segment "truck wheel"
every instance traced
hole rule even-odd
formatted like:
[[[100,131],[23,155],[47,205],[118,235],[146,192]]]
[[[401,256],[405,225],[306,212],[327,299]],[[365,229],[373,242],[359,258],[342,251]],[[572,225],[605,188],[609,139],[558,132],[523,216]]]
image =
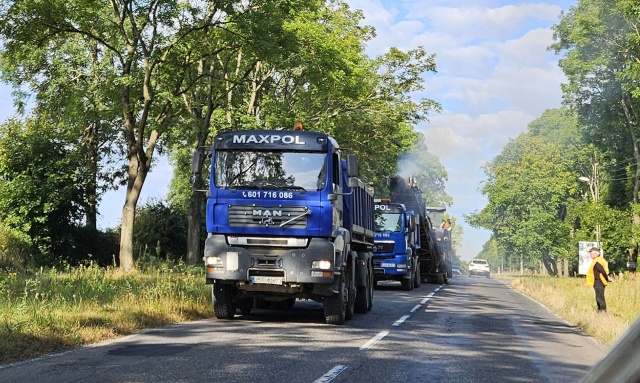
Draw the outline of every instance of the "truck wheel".
[[[355,278],[355,261],[357,258],[357,252],[351,252],[351,257],[348,263],[348,267],[346,273],[346,277],[345,281],[347,288],[348,296],[347,303],[347,307],[345,315],[345,319],[349,320],[353,318],[355,310],[356,293]]]
[[[242,315],[246,316],[250,315],[254,305],[254,299],[252,298],[245,298],[243,299],[238,301],[237,306],[238,309]]]
[[[355,306],[355,312],[360,313],[366,313],[366,311],[370,309],[371,304],[370,302],[371,296],[370,292],[372,288],[371,276],[369,267],[367,267],[366,284],[365,286],[358,286],[357,288]]]
[[[233,319],[236,311],[236,303],[233,298],[234,288],[232,285],[222,284],[216,281],[212,286],[212,297],[214,313],[217,319]]]
[[[368,290],[369,298],[369,304],[367,308],[367,310],[371,310],[373,306],[373,292],[375,284],[374,281],[374,275],[372,263],[369,263],[368,269],[369,269],[370,280],[371,282],[369,286],[367,286]],[[370,253],[369,259],[373,259],[373,255],[374,254]]]
[[[415,275],[414,278],[414,286],[415,288],[419,288],[421,285],[420,265],[420,264],[420,260],[416,261]]]
[[[408,278],[404,278],[401,280],[401,284],[402,290],[407,291],[409,291],[413,289],[413,270]]]
[[[327,324],[338,325],[344,324],[346,314],[347,300],[347,289],[341,274],[339,277],[338,289],[338,293],[333,295],[324,297],[324,304],[323,304],[325,319]]]

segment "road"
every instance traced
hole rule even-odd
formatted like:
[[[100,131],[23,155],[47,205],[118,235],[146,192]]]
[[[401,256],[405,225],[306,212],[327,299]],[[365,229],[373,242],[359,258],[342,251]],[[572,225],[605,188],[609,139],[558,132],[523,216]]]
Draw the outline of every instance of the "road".
[[[255,310],[247,317],[237,316],[235,320],[204,320],[150,330],[115,340],[31,360],[0,366],[0,382],[222,382],[226,383],[339,382],[359,383],[400,382],[577,382],[605,354],[606,348],[537,303],[511,289],[500,280],[478,277],[458,276],[443,286],[428,284],[408,292],[402,291],[398,283],[382,282],[374,295],[374,308],[367,314],[359,314],[342,326],[324,325],[322,305],[309,301],[298,301],[294,308],[286,310]]]

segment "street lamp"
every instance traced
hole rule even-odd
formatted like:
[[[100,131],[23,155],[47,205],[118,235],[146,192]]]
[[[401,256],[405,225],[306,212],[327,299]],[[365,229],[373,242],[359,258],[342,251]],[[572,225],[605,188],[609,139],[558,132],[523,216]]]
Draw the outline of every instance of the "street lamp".
[[[599,202],[599,188],[597,174],[597,162],[594,166],[594,173],[596,176],[594,180],[586,176],[582,176],[578,178],[579,181],[587,183],[589,187],[593,202],[595,203],[597,210]],[[596,211],[596,241],[602,255],[602,249],[600,245],[600,236],[601,232],[600,229],[599,217]]]

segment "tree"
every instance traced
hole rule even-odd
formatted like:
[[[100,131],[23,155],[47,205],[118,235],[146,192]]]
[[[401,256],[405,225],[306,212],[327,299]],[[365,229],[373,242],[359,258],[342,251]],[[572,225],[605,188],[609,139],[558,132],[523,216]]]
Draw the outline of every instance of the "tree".
[[[125,273],[134,269],[133,254],[133,238],[136,207],[141,190],[152,165],[155,151],[162,148],[162,140],[172,122],[180,115],[179,98],[200,78],[191,76],[203,57],[215,57],[221,50],[233,48],[238,40],[229,38],[231,46],[206,42],[223,40],[228,36],[237,36],[234,23],[247,34],[240,35],[243,42],[267,42],[268,31],[257,28],[261,20],[269,20],[269,14],[262,11],[288,6],[289,2],[252,1],[246,2],[196,3],[179,0],[165,0],[140,3],[128,0],[113,0],[107,3],[89,1],[69,2],[58,0],[37,2],[26,0],[17,0],[0,9],[0,34],[4,40],[6,57],[28,57],[33,49],[57,51],[60,41],[84,37],[88,46],[95,47],[98,57],[109,58],[110,67],[104,70],[107,76],[102,87],[101,97],[121,111],[109,117],[111,122],[121,120],[123,145],[126,158],[126,189],[121,221],[120,266]],[[43,75],[38,67],[24,67],[25,72],[37,77]],[[51,80],[44,73],[43,81]]]
[[[33,260],[41,264],[62,260],[75,241],[71,235],[79,224],[83,213],[84,190],[80,181],[83,173],[82,162],[78,160],[77,153],[69,152],[70,143],[60,139],[56,132],[56,127],[50,124],[48,119],[44,118],[40,120],[30,119],[23,125],[18,120],[11,120],[0,127],[0,214],[6,227],[22,234],[29,239],[33,248],[38,249],[39,257]]]
[[[427,112],[438,109],[438,104],[431,100],[411,101],[406,94],[422,88],[422,73],[435,70],[434,58],[420,48],[405,53],[395,49],[380,58],[371,59],[365,54],[364,44],[372,34],[372,28],[360,26],[362,12],[351,12],[346,4],[339,2],[308,2],[307,7],[299,6],[285,13],[273,11],[268,25],[260,24],[260,29],[268,30],[271,41],[269,45],[239,45],[236,51],[228,50],[218,55],[215,63],[199,65],[199,72],[206,73],[205,77],[215,79],[216,89],[209,84],[184,97],[185,104],[198,115],[207,116],[198,120],[198,134],[178,146],[183,147],[202,146],[217,131],[230,128],[290,129],[296,121],[302,122],[305,129],[325,132],[334,136],[340,144],[358,155],[363,177],[381,183],[386,176],[394,174],[399,154],[412,146],[417,136],[410,123],[424,119]],[[201,237],[200,220],[202,209],[202,193],[192,193],[189,202],[189,234],[188,259],[192,262],[199,258]],[[179,194],[187,191],[184,180],[188,179],[188,155],[183,148],[173,147],[173,163],[178,166],[172,185],[171,197],[173,201],[185,201]],[[224,113],[215,108],[225,104]],[[196,189],[203,189],[198,179]]]
[[[508,143],[500,154],[484,168],[489,180],[482,186],[482,193],[488,197],[489,204],[479,212],[474,213],[466,217],[471,226],[487,228],[493,230],[493,237],[501,247],[510,249],[523,257],[530,263],[535,260],[542,260],[551,272],[556,273],[555,260],[566,253],[563,249],[568,245],[565,240],[572,226],[565,220],[567,202],[577,191],[577,175],[572,169],[571,164],[563,154],[560,145],[547,142],[530,134],[523,134]]]
[[[84,205],[86,227],[97,230],[97,204],[101,194],[123,172],[105,166],[114,148],[112,144],[114,138],[118,133],[116,125],[121,125],[121,121],[113,118],[115,108],[104,95],[104,84],[109,77],[109,64],[112,58],[105,52],[99,50],[97,44],[81,35],[51,37],[47,47],[40,46],[40,41],[29,41],[16,49],[7,49],[0,57],[2,79],[14,86],[14,102],[23,114],[28,102],[33,116],[44,116],[54,120],[60,134],[77,138],[73,151],[83,152],[85,165],[83,187],[86,191]],[[39,37],[35,35],[24,39]],[[5,24],[4,31],[8,30]]]
[[[609,159],[616,165],[611,167],[611,179],[616,180],[611,186],[610,201],[620,207],[631,203],[633,228],[640,226],[640,216],[636,207],[639,203],[640,181],[640,144],[638,140],[640,129],[639,121],[640,89],[637,84],[640,79],[640,25],[636,1],[582,0],[562,17],[560,23],[554,27],[555,43],[550,48],[565,56],[559,63],[570,82],[562,87],[566,101],[577,113],[587,141],[599,149],[605,159]],[[635,234],[639,231],[634,229],[628,248],[630,261],[637,258],[639,239]]]

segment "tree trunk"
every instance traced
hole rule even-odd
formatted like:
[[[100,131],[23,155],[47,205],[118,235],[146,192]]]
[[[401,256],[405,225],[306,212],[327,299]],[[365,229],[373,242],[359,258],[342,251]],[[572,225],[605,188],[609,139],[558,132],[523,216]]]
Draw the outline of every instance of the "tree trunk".
[[[97,190],[98,168],[98,123],[91,123],[85,130],[86,163],[88,176],[85,182],[86,193],[85,202],[85,215],[86,227],[92,230],[97,230]]]
[[[201,218],[202,192],[194,191],[190,198],[188,220],[188,236],[187,240],[188,244],[187,255],[187,263],[191,265],[196,265],[202,259],[203,253],[200,237]]]
[[[130,148],[129,153],[129,181],[126,189],[125,202],[122,213],[120,245],[120,252],[119,257],[121,272],[128,273],[135,269],[133,253],[133,238],[136,208],[141,190],[149,170],[150,156],[148,160],[141,160],[137,157],[139,152],[135,146]],[[139,153],[145,158],[144,153]]]

